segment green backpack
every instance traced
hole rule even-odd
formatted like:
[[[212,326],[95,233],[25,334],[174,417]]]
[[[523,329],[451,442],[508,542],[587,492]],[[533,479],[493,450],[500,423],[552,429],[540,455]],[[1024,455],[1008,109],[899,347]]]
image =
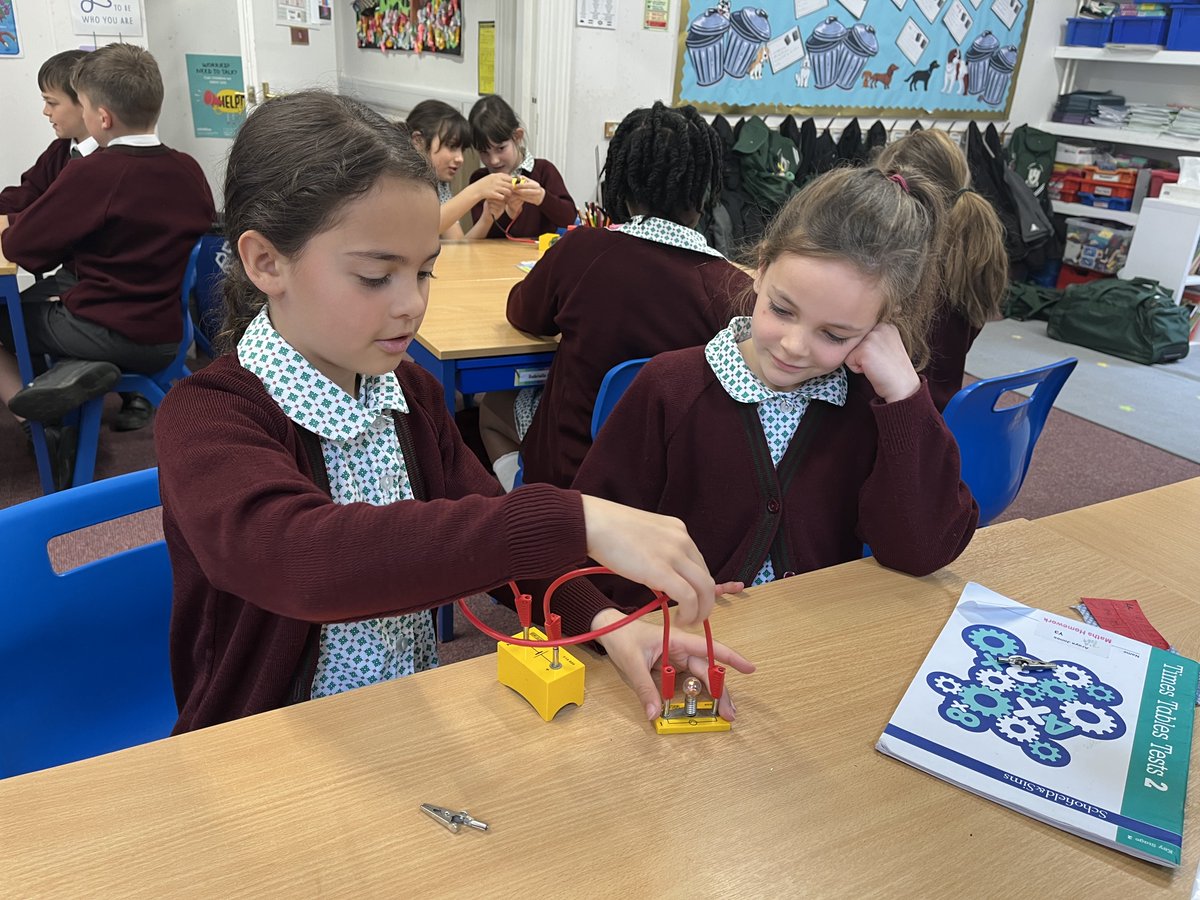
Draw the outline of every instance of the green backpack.
[[[1009,286],[1003,302],[1003,316],[1023,322],[1029,319],[1048,320],[1051,310],[1062,298],[1062,292],[1057,289],[1024,282],[1012,282]]]
[[[1051,338],[1078,345],[1143,364],[1154,364],[1182,359],[1188,354],[1189,320],[1186,309],[1176,304],[1157,282],[1149,279],[1120,280],[1113,278],[1069,286],[1060,302],[1050,311],[1047,332]]]

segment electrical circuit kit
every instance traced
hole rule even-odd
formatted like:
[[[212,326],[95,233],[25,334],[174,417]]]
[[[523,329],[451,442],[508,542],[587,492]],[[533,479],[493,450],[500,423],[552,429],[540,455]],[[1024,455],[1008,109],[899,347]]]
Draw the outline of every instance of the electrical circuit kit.
[[[584,663],[562,648],[597,639],[657,609],[663,613],[663,638],[661,694],[663,711],[654,723],[657,734],[688,734],[730,731],[730,723],[717,713],[724,686],[725,667],[716,663],[710,624],[704,621],[708,661],[708,696],[704,697],[704,683],[692,674],[682,680],[680,698],[676,696],[676,671],[669,661],[670,620],[667,597],[657,590],[653,600],[634,612],[602,628],[569,638],[562,637],[561,617],[550,610],[551,599],[557,589],[574,578],[592,575],[613,574],[607,567],[596,566],[578,569],[560,576],[546,590],[543,601],[545,632],[532,625],[532,596],[521,592],[514,582],[510,582],[523,632],[511,637],[490,628],[471,612],[463,598],[458,601],[461,612],[479,630],[497,640],[498,680],[524,697],[548,723],[562,707],[572,703],[580,707],[584,699]]]

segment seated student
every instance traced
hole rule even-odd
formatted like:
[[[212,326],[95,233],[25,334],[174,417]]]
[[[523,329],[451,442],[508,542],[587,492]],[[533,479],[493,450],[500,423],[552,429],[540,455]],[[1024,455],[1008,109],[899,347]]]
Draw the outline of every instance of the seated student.
[[[70,160],[88,155],[99,146],[89,134],[83,119],[83,112],[71,84],[71,75],[75,64],[87,54],[81,50],[69,50],[54,55],[45,61],[38,71],[37,80],[43,101],[43,114],[48,118],[56,137],[28,170],[22,174],[19,184],[0,189],[0,215],[20,212],[43,194]]]
[[[970,172],[964,152],[943,130],[925,129],[905,136],[881,149],[872,165],[882,170],[902,168],[919,172],[941,193],[948,212],[942,233],[940,296],[929,338],[930,361],[920,372],[926,377],[935,406],[941,411],[962,387],[967,353],[986,322],[999,318],[1009,278],[1003,227],[992,205],[972,189]]]
[[[969,544],[978,520],[978,507],[960,477],[958,448],[910,359],[923,357],[925,328],[932,310],[936,269],[926,265],[939,239],[940,196],[918,173],[837,168],[813,181],[792,198],[769,225],[757,249],[752,316],[736,318],[705,346],[661,354],[644,367],[606,422],[573,483],[582,492],[683,519],[716,579],[759,583],[860,558],[865,542],[881,565],[922,576],[952,561]],[[632,584],[614,586],[618,606],[637,602]]]
[[[577,219],[576,207],[557,168],[547,160],[534,157],[526,148],[524,130],[511,107],[498,95],[486,95],[474,104],[469,116],[474,145],[484,165],[471,176],[471,184],[494,174],[509,176],[512,187],[512,194],[504,203],[493,199],[478,203],[471,210],[473,220],[477,225],[482,222],[483,237],[536,239],[539,235],[572,225]]]
[[[507,316],[514,327],[533,334],[562,336],[544,388],[487,394],[480,410],[481,434],[503,485],[512,485],[518,445],[522,452],[525,482],[569,486],[591,444],[590,423],[599,387],[608,370],[621,362],[703,343],[732,316],[734,299],[750,289],[750,278],[712,249],[694,228],[701,215],[715,205],[721,190],[721,146],[719,136],[691,106],[675,110],[659,104],[627,114],[611,140],[604,172],[604,208],[619,224],[615,229],[577,228],[558,241],[508,296]]]
[[[513,194],[512,177],[505,173],[496,173],[484,176],[456,195],[452,193],[450,183],[463,162],[462,148],[471,140],[470,125],[464,116],[447,103],[435,100],[418,102],[405,120],[414,146],[428,157],[438,180],[438,195],[441,208],[439,227],[442,239],[484,238],[488,223],[481,219],[466,236],[458,221],[475,206],[489,200],[499,204],[506,203]]]
[[[62,293],[62,301],[24,304],[25,323],[31,354],[53,354],[60,362],[23,388],[10,349],[0,352],[0,396],[16,416],[53,424],[82,403],[111,389],[123,370],[153,374],[174,359],[182,333],[179,291],[188,256],[197,238],[209,229],[215,214],[211,194],[203,173],[193,158],[164,146],[153,133],[164,93],[156,60],[142,47],[112,43],[85,56],[76,64],[72,83],[82,105],[85,124],[102,149],[65,167],[43,195],[21,212],[9,216],[9,225],[0,238],[6,258],[32,271],[42,271],[69,258],[78,282]],[[0,311],[0,342],[11,349],[11,326]]]
[[[431,271],[439,250],[435,177],[401,129],[352,99],[313,91],[285,95],[263,104],[239,130],[227,162],[224,211],[228,237],[236,249],[224,286],[226,354],[173,388],[162,405],[156,430],[165,534],[174,574],[171,655],[180,733],[437,666],[437,651],[429,608],[515,580],[553,577],[592,558],[677,599],[679,624],[700,622],[713,607],[715,586],[680,522],[540,484],[506,496],[464,443],[434,377],[403,357],[426,312]],[[601,638],[612,659],[632,683],[649,717],[660,707],[649,670],[661,653],[662,629],[638,621]],[[615,615],[603,597],[577,580],[558,608],[567,633],[579,634]],[[673,654],[681,665],[705,653],[703,637],[671,630]],[[743,671],[754,668],[734,652],[719,647],[719,658]],[[303,190],[294,190],[299,170],[306,172]]]

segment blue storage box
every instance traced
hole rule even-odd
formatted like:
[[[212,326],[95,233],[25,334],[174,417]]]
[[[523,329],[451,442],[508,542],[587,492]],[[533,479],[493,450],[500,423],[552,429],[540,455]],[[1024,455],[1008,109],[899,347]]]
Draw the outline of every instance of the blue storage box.
[[[1117,16],[1112,19],[1112,33],[1111,42],[1119,44],[1138,44],[1162,46],[1165,44],[1169,18],[1165,17]]]
[[[1085,205],[1100,209],[1106,209],[1116,211],[1130,211],[1132,207],[1132,199],[1128,198],[1103,197],[1081,191],[1078,194],[1079,202]]]
[[[1065,45],[1076,46],[1103,47],[1110,39],[1112,24],[1112,19],[1068,18],[1066,22],[1066,30]]]
[[[1189,51],[1200,51],[1200,6],[1189,6],[1181,5],[1173,7],[1166,46],[1168,50]]]

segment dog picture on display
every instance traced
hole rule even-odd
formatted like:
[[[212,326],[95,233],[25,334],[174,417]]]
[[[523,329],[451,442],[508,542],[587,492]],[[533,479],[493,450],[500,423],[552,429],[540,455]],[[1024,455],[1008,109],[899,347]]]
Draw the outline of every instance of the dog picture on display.
[[[811,64],[806,55],[801,61],[799,72],[795,75],[797,87],[803,89],[808,88],[811,77]]]
[[[965,77],[967,73],[966,62],[958,48],[949,50],[944,77],[942,92],[961,95],[965,94]]]
[[[882,85],[884,89],[890,89],[890,85],[894,74],[899,68],[898,64],[892,63],[885,72],[879,73],[875,73],[868,71],[863,71],[863,87],[866,88],[876,87]]]
[[[929,81],[933,73],[940,65],[935,59],[927,69],[920,69],[915,71],[904,80],[909,84],[909,91],[915,90],[918,83],[921,83],[925,91],[928,91]]]
[[[768,46],[764,43],[760,48],[752,64],[749,69],[749,78],[752,80],[760,80],[763,75],[763,66],[768,58]]]

